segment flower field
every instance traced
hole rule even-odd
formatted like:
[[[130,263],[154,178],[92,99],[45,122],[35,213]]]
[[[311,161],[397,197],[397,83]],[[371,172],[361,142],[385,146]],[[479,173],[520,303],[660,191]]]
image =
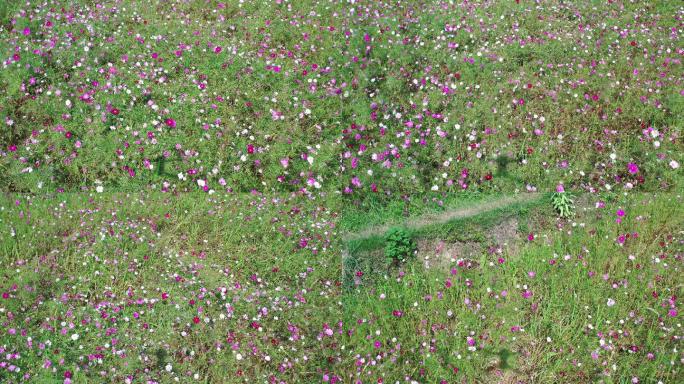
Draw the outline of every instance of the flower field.
[[[579,383],[684,383],[684,331],[681,325],[684,290],[684,142],[683,5],[673,1],[226,0],[44,0],[6,0],[0,8],[0,383]]]

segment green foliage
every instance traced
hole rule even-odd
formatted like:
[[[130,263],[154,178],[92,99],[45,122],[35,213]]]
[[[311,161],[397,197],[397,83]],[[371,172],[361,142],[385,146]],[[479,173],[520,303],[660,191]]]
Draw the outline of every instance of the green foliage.
[[[402,261],[414,254],[417,247],[409,232],[402,228],[397,227],[389,229],[385,236],[385,256],[387,260],[393,262]]]
[[[571,195],[567,192],[555,192],[552,197],[552,204],[554,208],[562,218],[566,218],[572,216],[574,213],[574,203]]]

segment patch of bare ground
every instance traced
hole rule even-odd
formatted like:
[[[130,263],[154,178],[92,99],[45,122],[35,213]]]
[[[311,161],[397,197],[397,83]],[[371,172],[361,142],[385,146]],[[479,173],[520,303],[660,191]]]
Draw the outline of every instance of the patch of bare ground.
[[[459,261],[460,267],[472,268],[478,265],[483,254],[489,254],[492,258],[502,254],[515,254],[522,236],[518,231],[518,220],[515,216],[505,219],[487,230],[484,241],[447,241],[440,239],[421,239],[417,241],[417,256],[426,269],[447,269]]]

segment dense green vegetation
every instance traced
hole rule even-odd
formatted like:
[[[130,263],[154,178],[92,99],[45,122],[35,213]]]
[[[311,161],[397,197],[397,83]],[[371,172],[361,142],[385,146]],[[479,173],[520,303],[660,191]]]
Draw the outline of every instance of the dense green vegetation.
[[[684,383],[682,332],[684,229],[682,117],[684,113],[682,50],[684,6],[675,1],[615,1],[185,0],[25,0],[0,3],[0,383],[408,383]]]

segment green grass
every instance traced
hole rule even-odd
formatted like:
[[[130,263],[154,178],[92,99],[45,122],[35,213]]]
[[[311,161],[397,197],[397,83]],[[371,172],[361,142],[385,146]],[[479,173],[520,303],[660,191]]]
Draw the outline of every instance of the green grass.
[[[684,7],[676,1],[389,1],[286,0],[280,1],[120,0],[0,0],[0,384],[9,383],[407,383],[684,383],[682,339],[684,226],[682,121],[681,32]],[[417,257],[389,264],[383,256],[386,228],[403,227],[421,247]],[[580,200],[575,217],[558,218],[549,196],[561,183]],[[425,268],[435,245],[478,247],[475,255],[447,255]],[[513,197],[539,197],[489,208]]]
[[[403,278],[395,271],[386,278],[377,278],[371,286],[346,293],[344,298],[346,321],[355,325],[349,344],[366,345],[365,351],[374,356],[379,353],[386,354],[374,371],[388,373],[387,380],[399,380],[407,371],[414,375],[421,366],[427,371],[422,380],[433,382],[443,378],[464,377],[477,382],[495,381],[494,371],[503,363],[496,356],[502,351],[512,351],[518,359],[508,368],[499,368],[505,376],[527,381],[551,382],[561,377],[568,382],[625,382],[636,376],[648,382],[673,382],[681,378],[680,368],[669,363],[680,358],[679,352],[672,351],[678,341],[670,337],[678,332],[677,319],[670,317],[660,303],[672,295],[681,296],[683,287],[681,276],[674,272],[681,269],[681,256],[669,262],[654,260],[659,252],[676,256],[682,249],[682,197],[671,195],[640,195],[617,201],[629,213],[621,225],[614,222],[614,211],[590,209],[561,230],[547,230],[517,251],[516,255],[505,254],[505,263],[499,264],[489,256],[475,269],[456,268],[456,273],[424,270],[417,261],[401,267]],[[617,235],[632,230],[638,231],[638,239],[629,239],[622,247],[616,243]],[[601,338],[612,349],[599,351],[596,361],[590,353],[600,350]],[[476,350],[469,351],[466,339],[469,335],[476,339]],[[383,344],[378,350],[372,346],[376,339]],[[614,306],[606,306],[609,297],[617,302]],[[394,310],[403,311],[402,317],[392,316]],[[637,353],[626,351],[633,346],[639,348]],[[660,294],[659,300],[651,296],[653,290]],[[653,361],[645,357],[647,353],[654,353]],[[457,367],[460,373],[455,376],[451,367]],[[658,243],[664,240],[668,244],[665,249]],[[531,292],[529,299],[522,296],[525,291]]]

